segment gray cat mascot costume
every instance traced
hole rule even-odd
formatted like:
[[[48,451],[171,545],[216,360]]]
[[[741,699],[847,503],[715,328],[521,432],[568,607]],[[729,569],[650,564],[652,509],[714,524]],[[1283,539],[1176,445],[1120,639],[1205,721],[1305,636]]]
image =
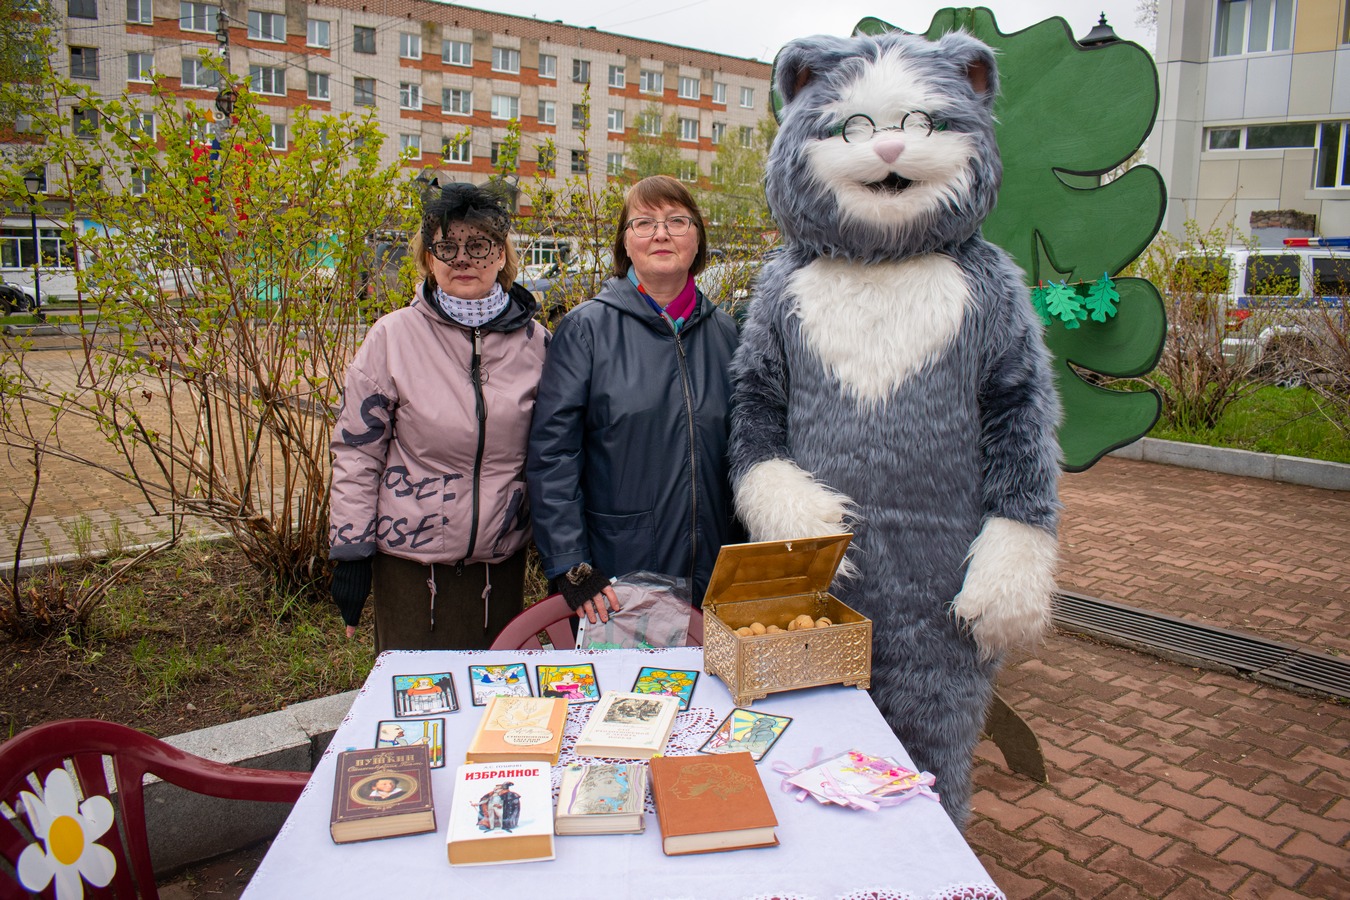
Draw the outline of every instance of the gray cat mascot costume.
[[[979,227],[996,202],[1002,171],[991,114],[998,83],[993,51],[963,32],[933,42],[900,32],[876,37],[814,37],[788,43],[776,60],[775,85],[785,105],[766,171],[766,192],[786,246],[762,272],[735,361],[731,458],[737,510],[755,541],[854,532],[853,542],[834,592],[874,622],[872,697],[919,766],[933,773],[946,811],[962,829],[968,819],[972,757],[1003,651],[1037,641],[1049,624],[1057,552],[1058,404],[1042,334],[1021,275],[1004,252],[983,239]]]

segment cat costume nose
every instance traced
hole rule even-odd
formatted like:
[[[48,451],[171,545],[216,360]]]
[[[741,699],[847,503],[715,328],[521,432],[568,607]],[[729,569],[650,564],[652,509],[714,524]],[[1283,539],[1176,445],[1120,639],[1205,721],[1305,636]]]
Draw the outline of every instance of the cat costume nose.
[[[889,137],[884,139],[876,140],[872,142],[875,153],[888,164],[892,164],[904,150],[906,141],[901,137]]]

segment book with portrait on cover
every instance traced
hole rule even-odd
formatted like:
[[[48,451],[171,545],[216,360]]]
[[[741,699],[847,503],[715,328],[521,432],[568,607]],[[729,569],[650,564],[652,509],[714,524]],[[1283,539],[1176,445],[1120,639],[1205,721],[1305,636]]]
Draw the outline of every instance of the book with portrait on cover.
[[[554,859],[551,765],[538,761],[522,762],[462,765],[456,772],[447,836],[447,854],[451,865],[479,865]]]
[[[746,751],[712,756],[657,756],[650,760],[650,778],[665,854],[674,855],[773,846],[778,844],[775,831],[777,820],[751,754]]]
[[[532,761],[557,762],[561,749],[568,708],[566,699],[499,695],[490,697],[466,754],[467,763]]]
[[[648,759],[663,750],[670,735],[680,706],[680,700],[677,696],[628,692],[607,691],[593,709],[572,750],[578,756],[630,759]]]
[[[646,767],[638,763],[607,763],[588,765],[573,763],[563,768],[555,819],[555,832],[560,835],[577,834],[608,834],[639,833],[645,830],[644,809],[646,790]]]
[[[344,751],[338,754],[330,830],[333,842],[342,843],[436,831],[428,750],[424,744],[403,747]]]

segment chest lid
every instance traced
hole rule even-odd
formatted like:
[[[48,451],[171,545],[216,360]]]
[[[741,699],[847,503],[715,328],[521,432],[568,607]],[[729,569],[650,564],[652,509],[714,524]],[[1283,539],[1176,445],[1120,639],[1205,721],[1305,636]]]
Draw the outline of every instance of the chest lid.
[[[715,612],[719,604],[766,599],[827,591],[853,535],[845,534],[787,540],[726,545],[721,548],[705,595],[704,610]]]

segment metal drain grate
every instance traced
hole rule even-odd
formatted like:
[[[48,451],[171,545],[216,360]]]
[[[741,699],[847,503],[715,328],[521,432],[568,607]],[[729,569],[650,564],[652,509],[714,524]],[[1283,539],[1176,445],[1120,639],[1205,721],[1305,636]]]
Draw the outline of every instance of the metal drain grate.
[[[1206,625],[1105,600],[1068,592],[1056,594],[1053,623],[1063,630],[1090,635],[1111,642],[1176,656],[1191,661],[1218,665],[1284,686],[1292,686],[1350,699],[1350,661],[1237,631]]]

